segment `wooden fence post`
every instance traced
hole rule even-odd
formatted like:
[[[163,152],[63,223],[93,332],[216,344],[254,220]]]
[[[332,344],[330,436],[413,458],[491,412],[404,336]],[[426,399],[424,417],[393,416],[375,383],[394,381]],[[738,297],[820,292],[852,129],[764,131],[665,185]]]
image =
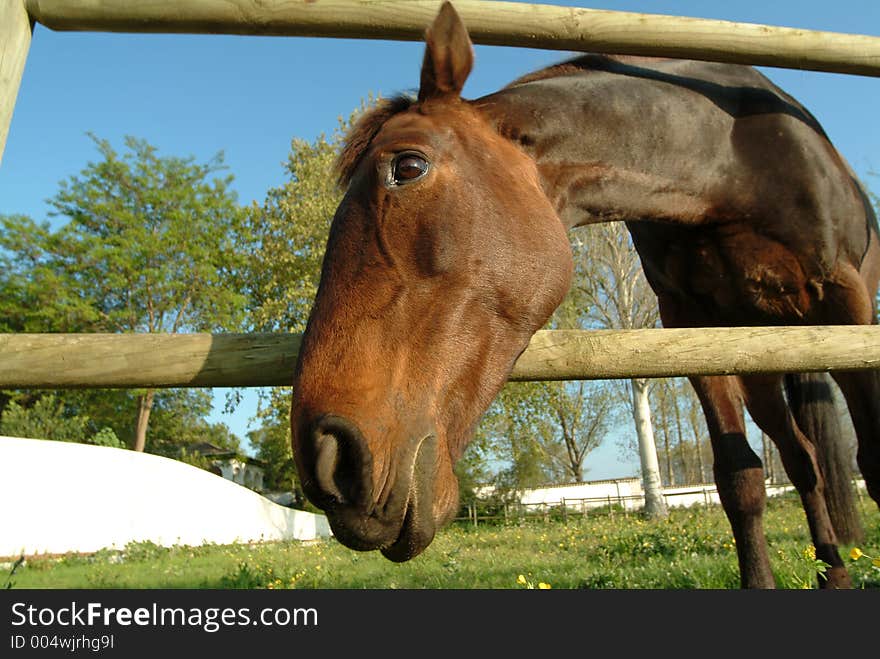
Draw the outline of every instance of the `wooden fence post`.
[[[3,0],[0,4],[0,163],[1,163],[11,123],[15,105],[32,37],[33,25],[23,0]]]

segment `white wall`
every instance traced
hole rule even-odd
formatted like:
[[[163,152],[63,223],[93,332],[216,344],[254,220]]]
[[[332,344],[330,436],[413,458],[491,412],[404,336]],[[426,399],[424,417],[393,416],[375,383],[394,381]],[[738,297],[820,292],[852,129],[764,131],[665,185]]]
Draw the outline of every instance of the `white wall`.
[[[627,478],[577,483],[573,484],[527,489],[523,491],[521,498],[522,504],[538,504],[559,505],[564,498],[569,502],[569,506],[577,508],[581,506],[581,500],[592,500],[582,502],[587,508],[607,506],[609,497],[614,504],[620,502],[627,508],[634,508],[637,504],[631,497],[644,496],[639,478]],[[643,506],[643,501],[638,504]]]
[[[148,540],[164,546],[288,539],[308,540],[331,535],[326,516],[285,508],[248,489],[206,471],[175,460],[127,450],[81,444],[0,436],[0,558],[41,553],[89,552],[108,547],[122,548],[127,542]]]
[[[524,490],[520,501],[525,504],[543,504],[559,506],[564,498],[568,507],[577,509],[582,505],[581,499],[589,499],[582,504],[587,507],[600,507],[608,504],[608,496],[614,504],[620,503],[628,509],[640,508],[644,507],[644,493],[639,478],[599,481]],[[689,507],[695,505],[720,504],[720,499],[715,484],[698,485],[663,488],[663,492],[668,507]],[[775,496],[795,489],[790,485],[772,485],[765,483],[767,496]],[[864,479],[858,479],[853,482],[858,489],[865,490]]]

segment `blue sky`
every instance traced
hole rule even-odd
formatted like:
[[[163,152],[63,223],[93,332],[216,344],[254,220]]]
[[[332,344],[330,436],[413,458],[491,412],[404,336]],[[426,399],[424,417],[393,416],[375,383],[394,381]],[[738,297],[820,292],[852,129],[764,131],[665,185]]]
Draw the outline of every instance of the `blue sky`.
[[[39,220],[46,218],[45,200],[56,192],[59,181],[77,172],[96,156],[89,130],[120,147],[125,134],[145,138],[167,155],[193,155],[202,161],[223,150],[241,202],[262,201],[267,190],[284,182],[283,165],[292,137],[308,139],[334,131],[339,116],[346,116],[371,93],[387,96],[416,88],[423,49],[419,43],[366,40],[260,37],[56,33],[37,25],[0,170],[0,213],[22,213]],[[810,109],[857,172],[874,190],[880,190],[880,179],[868,174],[880,169],[880,79],[779,69],[762,70]],[[584,0],[551,4],[700,17],[880,36],[880,3],[875,0],[841,0],[831,3],[814,0],[732,0],[712,3],[705,0],[623,1]],[[463,94],[470,99],[495,90],[520,75],[569,56],[565,52],[476,46],[476,66]],[[618,447],[611,441],[588,457],[588,478],[610,478],[636,474],[637,460],[618,461]],[[256,405],[256,391],[249,390],[234,416],[222,413],[223,390],[218,390],[215,416],[243,438]]]

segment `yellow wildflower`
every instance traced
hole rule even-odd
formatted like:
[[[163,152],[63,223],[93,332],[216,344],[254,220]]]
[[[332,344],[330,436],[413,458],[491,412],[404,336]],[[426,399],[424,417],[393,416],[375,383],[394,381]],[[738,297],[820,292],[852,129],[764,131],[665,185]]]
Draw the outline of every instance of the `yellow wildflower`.
[[[547,583],[543,582],[539,582],[538,587],[538,589],[551,589],[551,585]]]
[[[858,560],[863,554],[863,552],[857,547],[853,547],[850,552],[849,555],[852,560]]]
[[[816,550],[814,545],[810,544],[804,549],[803,553],[804,557],[808,559],[815,560],[816,558]]]
[[[523,574],[519,574],[521,575],[518,575],[517,580],[516,580],[519,585],[525,585],[527,581],[526,580],[525,576]]]

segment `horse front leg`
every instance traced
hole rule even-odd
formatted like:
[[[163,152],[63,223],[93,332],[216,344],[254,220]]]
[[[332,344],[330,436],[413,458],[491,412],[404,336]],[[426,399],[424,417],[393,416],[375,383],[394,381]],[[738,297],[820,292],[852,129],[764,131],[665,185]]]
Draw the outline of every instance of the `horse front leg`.
[[[740,572],[741,586],[745,588],[775,588],[775,581],[771,569],[763,525],[763,516],[766,499],[763,465],[747,442],[741,392],[738,379],[731,376],[695,376],[690,378],[702,405],[710,435],[714,460],[713,469],[716,485],[723,508],[730,523],[735,540]]]

